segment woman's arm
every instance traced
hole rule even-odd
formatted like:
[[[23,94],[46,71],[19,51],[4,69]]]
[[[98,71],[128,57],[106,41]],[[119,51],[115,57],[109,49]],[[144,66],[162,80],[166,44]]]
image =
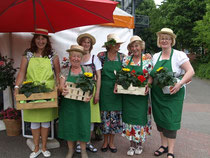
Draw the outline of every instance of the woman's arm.
[[[20,69],[16,78],[15,87],[16,85],[15,89],[17,90],[14,91],[14,95],[16,95],[18,92],[17,88],[19,87],[19,84],[20,86],[25,78],[27,68],[28,62],[26,57],[24,55],[21,60],[21,62]]]
[[[62,76],[61,76],[59,81],[60,85],[59,83],[59,88],[58,89],[63,96],[67,95],[68,93],[67,85],[65,84],[66,82],[64,77]]]
[[[195,73],[193,68],[189,61],[187,61],[181,65],[181,68],[185,70],[185,73],[182,79],[182,80],[177,83],[176,84],[171,91],[171,94],[174,94],[179,91],[179,90],[183,85],[184,84],[188,83],[192,78]]]
[[[96,73],[96,92],[94,98],[94,104],[97,104],[99,100],[100,91],[101,83],[101,70],[97,70]]]
[[[53,61],[54,68],[55,70],[56,84],[59,88],[59,84],[60,78],[59,80],[60,68],[59,57],[56,55]]]

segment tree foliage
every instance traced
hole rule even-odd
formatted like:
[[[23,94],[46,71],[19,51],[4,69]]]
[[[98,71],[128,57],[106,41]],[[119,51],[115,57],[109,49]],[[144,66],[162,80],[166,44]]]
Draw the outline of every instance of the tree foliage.
[[[193,51],[199,48],[199,45],[196,44],[194,38],[196,37],[197,33],[193,31],[193,29],[196,25],[196,21],[202,20],[203,16],[205,15],[206,9],[206,1],[202,0],[164,0],[162,4],[158,7],[156,8],[153,0],[144,0],[140,5],[136,7],[136,14],[147,15],[149,16],[150,20],[150,24],[149,28],[142,28],[140,32],[138,33],[146,43],[146,47],[148,51],[155,52],[158,50],[156,43],[156,34],[154,34],[162,28],[165,27],[171,28],[177,36],[176,45],[177,49],[188,49],[192,51]]]

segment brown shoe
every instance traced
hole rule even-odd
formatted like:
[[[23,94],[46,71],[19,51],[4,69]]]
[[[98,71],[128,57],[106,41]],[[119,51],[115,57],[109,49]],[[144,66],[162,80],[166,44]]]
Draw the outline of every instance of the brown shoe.
[[[74,150],[73,149],[69,149],[68,154],[67,153],[66,158],[72,158],[74,153]]]
[[[88,154],[87,154],[86,150],[81,150],[81,158],[88,158]]]

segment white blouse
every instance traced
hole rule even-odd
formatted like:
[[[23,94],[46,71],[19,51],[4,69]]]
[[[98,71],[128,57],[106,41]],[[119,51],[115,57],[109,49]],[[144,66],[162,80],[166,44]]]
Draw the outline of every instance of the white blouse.
[[[185,72],[181,67],[181,65],[188,61],[189,61],[189,59],[186,54],[182,51],[180,51],[173,49],[173,53],[171,61],[172,65],[172,71],[175,72],[175,77],[179,77],[179,76],[184,74]],[[157,52],[159,53],[155,53],[152,60],[153,60],[153,65],[154,67],[156,63],[161,53],[162,52]],[[159,60],[160,60],[161,62],[162,58],[161,56]]]

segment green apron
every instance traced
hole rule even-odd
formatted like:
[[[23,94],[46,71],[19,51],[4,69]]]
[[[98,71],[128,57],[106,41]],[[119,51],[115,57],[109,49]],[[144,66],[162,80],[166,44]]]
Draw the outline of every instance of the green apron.
[[[122,109],[122,95],[120,94],[116,94],[113,92],[116,79],[116,77],[114,73],[114,70],[118,71],[122,69],[122,64],[120,60],[120,56],[118,52],[117,54],[118,58],[118,61],[108,61],[108,57],[107,54],[109,53],[106,53],[103,69],[101,75],[101,80],[100,99],[100,103],[99,103],[101,112],[102,111],[121,111]]]
[[[69,141],[77,141],[88,142],[90,139],[90,102],[87,102],[69,99],[63,97],[61,101],[61,106],[59,110],[59,129],[58,136],[62,139]],[[71,76],[71,72],[69,69],[69,74],[67,80],[67,81],[76,83],[75,82],[78,77],[79,76]],[[84,74],[84,70],[82,66],[82,71]]]
[[[163,128],[170,130],[176,130],[180,129],[181,123],[182,110],[183,106],[184,96],[185,92],[184,87],[180,89],[177,93],[172,95],[168,94],[163,94],[162,89],[160,88],[156,85],[152,84],[151,96],[152,102],[152,108],[154,119],[157,125]],[[169,71],[173,72],[172,71],[172,66],[171,61],[173,53],[173,49],[172,48],[170,58],[169,60],[165,60],[159,61],[160,58],[162,54],[162,51],[153,69],[150,74],[153,78],[154,76],[154,74],[159,67],[167,67]]]
[[[122,108],[123,118],[122,116],[123,122],[124,122],[128,124],[137,125],[142,125],[142,126],[146,125],[147,121],[148,102],[148,95],[144,96],[138,95],[132,95],[126,94],[124,95],[123,96],[123,104]],[[133,58],[133,56],[132,56],[127,67],[128,68],[132,70],[135,70],[137,75],[143,75],[143,72],[142,67],[143,69],[142,56],[141,59],[141,66],[134,66],[130,65],[131,62]]]
[[[49,58],[46,57],[42,58],[36,57],[32,57],[29,61],[27,69],[26,78],[27,81],[34,81],[45,82],[47,87],[53,89],[54,89],[55,84],[54,75],[52,68],[52,66]],[[37,109],[23,110],[23,117],[24,121],[29,122],[48,122],[53,120],[57,118],[58,117],[58,113],[57,108],[48,108],[44,109]]]

